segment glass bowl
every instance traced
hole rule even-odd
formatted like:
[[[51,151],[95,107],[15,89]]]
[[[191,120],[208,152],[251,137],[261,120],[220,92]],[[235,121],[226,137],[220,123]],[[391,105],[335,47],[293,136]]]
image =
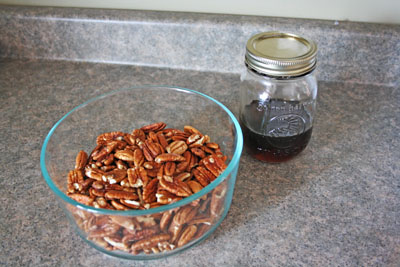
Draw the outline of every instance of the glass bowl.
[[[104,253],[121,258],[138,260],[155,259],[171,255],[189,248],[208,237],[220,224],[225,217],[230,207],[243,145],[243,136],[238,122],[235,117],[226,107],[216,100],[204,94],[184,88],[161,86],[144,86],[117,90],[92,99],[74,108],[58,121],[49,132],[42,147],[40,163],[43,176],[48,185],[57,197],[58,201],[74,228],[84,241]],[[193,190],[191,195],[181,198],[168,199],[167,204],[161,206],[147,204],[146,208],[125,210],[103,209],[91,202],[85,205],[70,198],[67,192],[69,171],[74,169],[78,152],[84,149],[88,154],[95,149],[97,136],[103,133],[118,131],[129,133],[133,130],[157,122],[165,122],[168,128],[174,128],[183,130],[188,124],[211,138],[210,142],[219,144],[219,149],[226,157],[226,168],[210,183],[201,189]],[[143,201],[143,196],[136,201],[119,200],[121,202],[134,203]],[[139,195],[144,192],[135,188],[135,191]],[[197,157],[197,163],[202,159]]]

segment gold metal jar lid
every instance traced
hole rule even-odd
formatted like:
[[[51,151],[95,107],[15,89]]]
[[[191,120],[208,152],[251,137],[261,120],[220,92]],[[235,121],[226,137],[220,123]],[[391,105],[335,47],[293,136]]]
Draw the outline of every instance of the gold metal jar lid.
[[[263,32],[253,36],[248,40],[246,48],[245,62],[248,68],[255,70],[255,71],[269,76],[280,77],[299,76],[307,73],[311,71],[315,68],[316,64],[317,47],[316,43],[312,41],[294,34],[278,32]]]

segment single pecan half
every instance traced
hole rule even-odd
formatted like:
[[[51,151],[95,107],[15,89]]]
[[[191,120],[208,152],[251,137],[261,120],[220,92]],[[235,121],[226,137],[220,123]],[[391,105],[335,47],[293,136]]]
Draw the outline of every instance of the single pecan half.
[[[123,140],[125,133],[118,131],[113,131],[115,132],[104,133],[98,136],[96,140],[97,145],[98,144],[102,144],[105,142],[113,140]]]
[[[112,165],[107,165],[109,166],[101,166],[100,169],[105,172],[112,171],[110,170],[116,169],[116,166]]]
[[[120,201],[116,200],[111,200],[110,202],[113,207],[118,210],[128,210],[129,208],[121,203]]]
[[[204,187],[208,185],[209,183],[215,179],[215,176],[209,171],[205,168],[201,166],[196,167],[198,168],[193,169],[193,174],[197,181]]]
[[[82,171],[83,170],[77,169],[73,170],[71,170],[68,174],[68,184],[76,183],[80,183],[83,182],[84,179]]]
[[[189,205],[187,205],[183,207],[179,209],[179,210],[175,215],[173,218],[173,221],[174,225],[181,225],[185,224],[190,221],[194,218],[197,212],[197,208],[193,207]]]
[[[156,132],[162,130],[166,127],[166,124],[163,122],[157,122],[159,123],[155,123],[141,127],[140,129],[145,132],[149,132],[152,131]]]
[[[145,239],[143,239],[134,243],[131,247],[131,252],[134,254],[136,254],[141,251],[146,249],[150,249],[153,247],[157,246],[158,243],[169,240],[171,236],[169,234],[163,233],[161,234],[155,235]]]
[[[74,169],[76,170],[71,170],[68,174],[67,187],[68,185],[67,191],[70,193],[75,193],[75,191],[81,192],[84,189],[82,184],[84,181],[82,170],[78,169]]]
[[[146,138],[146,136],[143,130],[139,129],[134,129],[131,134],[135,140],[136,143],[136,145],[138,140],[144,141]]]
[[[176,246],[175,245],[170,243],[166,241],[162,241],[164,242],[159,242],[158,244],[158,248],[160,252],[169,251],[175,249]]]
[[[193,154],[189,151],[185,151],[183,154],[183,156],[185,159],[185,161],[178,163],[177,166],[176,171],[180,173],[181,172],[185,171],[188,167],[191,161],[192,155]]]
[[[103,197],[96,197],[95,202],[93,204],[94,206],[97,205],[100,207],[98,208],[110,209],[114,209],[113,206],[110,205],[107,200]]]
[[[127,207],[131,208],[132,209],[139,209],[141,205],[139,201],[137,200],[119,199],[120,203]]]
[[[167,230],[170,223],[173,217],[174,212],[170,210],[171,211],[168,211],[164,212],[160,220],[159,226],[162,231],[166,231]]]
[[[104,196],[105,196],[106,199],[119,199],[132,200],[136,200],[138,199],[138,195],[132,192],[123,191],[115,190],[110,190],[106,192]]]
[[[129,217],[121,216],[110,215],[109,217],[112,222],[117,224],[123,227],[129,231],[133,231],[137,230],[140,226],[136,221],[136,219],[134,218]]]
[[[201,132],[192,126],[187,126],[189,125],[185,126],[184,127],[184,131],[191,134],[197,134],[201,135]]]
[[[77,154],[76,158],[75,169],[82,170],[86,165],[88,158],[88,156],[86,152],[82,150]]]
[[[170,182],[166,180],[164,176],[160,179],[160,184],[163,188],[171,193],[175,194],[177,196],[186,197],[191,195],[192,193],[189,186],[185,183],[175,179],[173,182]]]
[[[134,156],[134,152],[131,150],[118,150],[120,151],[116,151],[114,155],[115,158],[126,161],[130,161],[134,162],[135,157]]]
[[[171,161],[185,161],[185,157],[182,156],[177,154],[169,153],[164,153],[159,155],[155,158],[155,162],[157,163],[161,163]]]
[[[145,188],[144,186],[142,197],[143,195],[143,201],[146,203],[151,203],[156,201],[157,200],[156,195],[157,190],[159,181],[158,179],[152,179],[146,186]]]
[[[125,251],[129,251],[129,249],[128,245],[124,244],[121,239],[121,238],[117,236],[112,236],[114,237],[103,237],[104,240],[115,248],[121,250]]]
[[[191,148],[196,147],[200,147],[209,140],[209,137],[207,135],[203,135],[205,136],[202,136],[197,140],[191,143],[190,143],[189,147]]]
[[[197,231],[197,229],[196,225],[188,225],[183,231],[178,241],[177,246],[180,247],[186,244],[192,240],[195,235]]]
[[[142,215],[144,216],[140,216],[136,217],[137,221],[145,228],[156,226],[156,224],[157,224],[155,220],[154,215]]]
[[[92,238],[96,238],[110,236],[116,233],[120,228],[120,226],[116,224],[112,223],[108,223],[104,225],[99,225],[98,224],[96,228],[89,231],[88,232],[88,236]]]
[[[201,224],[212,225],[213,221],[213,219],[207,216],[201,215],[203,216],[196,217],[192,220],[189,223],[188,221],[188,225],[197,225]]]
[[[203,186],[199,183],[193,180],[188,181],[187,183],[191,189],[193,193],[196,193],[203,189]]]
[[[131,187],[136,187],[146,186],[148,182],[149,179],[147,175],[147,171],[142,167],[135,167],[127,170],[128,179],[130,183]]]
[[[161,189],[159,188],[156,194],[157,202],[161,204],[169,204],[176,201],[181,200],[182,198],[177,196],[174,194],[164,189]]]
[[[166,162],[164,166],[164,171],[163,175],[171,176],[175,173],[176,167],[176,163],[171,161],[170,162]]]
[[[74,194],[68,194],[69,197],[78,202],[89,206],[93,204],[94,198],[93,198],[89,196],[77,193],[72,193]]]
[[[181,155],[182,154],[186,151],[188,147],[185,142],[186,141],[179,140],[171,143],[166,147],[166,151],[169,153]]]
[[[92,188],[89,189],[89,192],[90,196],[100,197],[104,197],[104,196],[106,192],[106,190],[104,189],[96,189],[92,187]]]
[[[122,242],[126,244],[130,244],[130,245],[134,242],[144,239],[151,238],[149,237],[153,236],[159,232],[159,231],[157,228],[153,227],[151,228],[147,228],[142,230],[138,230],[134,232],[131,232],[127,234],[122,238]]]
[[[110,184],[114,184],[118,183],[124,179],[127,175],[127,171],[125,170],[118,169],[114,169],[110,171],[103,174],[102,178],[104,182],[108,182]]]
[[[161,145],[165,150],[168,145],[167,139],[166,138],[164,134],[161,131],[157,133],[157,138],[160,145]]]
[[[202,161],[204,165],[209,171],[213,173],[215,177],[217,177],[225,170],[226,166],[226,165],[223,160],[219,157],[218,157],[211,155],[202,160]]]
[[[211,215],[215,218],[218,218],[222,212],[224,208],[225,197],[226,193],[226,183],[223,183],[219,185],[212,191],[212,195],[210,205],[210,211]]]
[[[174,179],[181,181],[184,181],[190,179],[192,176],[192,174],[188,172],[184,172],[180,173],[174,176]]]
[[[192,148],[191,147],[191,151],[192,153],[200,158],[204,158],[206,157],[206,153],[203,149],[196,147]]]
[[[162,150],[161,149],[158,145],[159,145],[158,143],[154,143],[154,142],[150,140],[146,140],[145,142],[146,146],[148,149],[152,157],[152,158],[156,158],[160,153],[161,155]]]
[[[143,153],[141,149],[139,148],[138,148],[134,150],[133,155],[133,161],[135,166],[138,167],[142,166],[143,165],[145,161]]]

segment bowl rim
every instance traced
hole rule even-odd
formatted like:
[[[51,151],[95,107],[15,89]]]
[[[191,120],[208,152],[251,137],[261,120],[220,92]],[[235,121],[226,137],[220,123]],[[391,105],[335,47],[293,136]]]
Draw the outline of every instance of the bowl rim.
[[[176,86],[160,85],[145,85],[141,86],[136,86],[114,90],[92,98],[77,106],[68,112],[60,119],[56,122],[47,135],[43,143],[40,156],[40,166],[42,174],[48,186],[52,189],[53,193],[67,203],[74,206],[97,214],[129,216],[148,215],[162,212],[188,204],[213,190],[218,185],[230,174],[239,163],[240,158],[243,148],[243,134],[239,123],[235,116],[227,107],[217,100],[203,93],[194,90]],[[236,144],[236,148],[233,154],[232,158],[227,167],[215,180],[198,192],[182,199],[176,202],[149,209],[139,210],[114,210],[97,208],[79,203],[69,197],[54,184],[46,168],[46,149],[49,141],[57,127],[71,114],[75,111],[86,106],[92,102],[123,91],[144,89],[145,88],[156,88],[183,92],[197,95],[212,101],[225,111],[229,116],[234,125],[237,134],[235,140]]]

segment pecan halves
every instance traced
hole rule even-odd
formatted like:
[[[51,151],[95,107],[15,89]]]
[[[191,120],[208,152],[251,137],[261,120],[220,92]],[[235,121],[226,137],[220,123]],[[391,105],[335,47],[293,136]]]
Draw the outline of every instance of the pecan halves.
[[[147,175],[147,171],[142,167],[135,167],[127,170],[128,179],[131,187],[136,187],[136,188],[140,187],[148,185],[147,184],[149,179]]]
[[[201,166],[199,166],[195,169],[193,169],[193,174],[199,183],[204,187],[208,185],[208,184],[216,178],[217,177],[205,168]]]
[[[75,159],[75,168],[68,173],[67,195],[80,203],[98,208],[116,210],[149,209],[173,203],[200,191],[222,173],[226,167],[226,158],[218,144],[210,142],[210,137],[191,126],[185,126],[183,130],[167,128],[165,123],[161,122],[147,125],[130,133],[114,132],[105,133],[97,137],[96,146],[89,155],[80,150]],[[184,246],[203,236],[220,217],[225,207],[227,185],[225,181],[209,193],[183,206],[148,215],[139,216],[105,215],[95,214],[76,207],[70,209],[78,225],[88,235],[88,239],[109,250],[127,251],[134,254],[141,253],[158,253]]]
[[[84,179],[82,171],[79,169],[74,169],[76,170],[71,170],[68,174],[68,183],[79,183],[83,182]]]
[[[81,192],[84,188],[82,184],[84,181],[82,170],[78,169],[74,169],[76,170],[72,170],[68,173],[67,186],[67,192],[72,193],[73,193],[76,191]]]

